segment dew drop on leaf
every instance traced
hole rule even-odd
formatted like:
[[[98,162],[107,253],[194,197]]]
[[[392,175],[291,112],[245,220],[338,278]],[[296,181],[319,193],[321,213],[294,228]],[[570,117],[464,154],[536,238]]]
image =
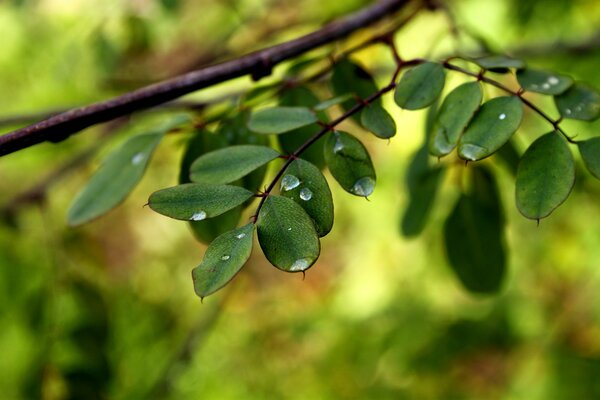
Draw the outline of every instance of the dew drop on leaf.
[[[352,192],[356,195],[366,197],[372,194],[374,190],[375,185],[375,181],[370,177],[363,177],[356,181],[352,188]]]
[[[499,115],[499,119],[502,120],[504,120],[506,118],[506,114],[503,113]]]
[[[201,210],[193,214],[190,218],[190,220],[195,221],[197,221],[204,220],[207,216],[206,212]]]
[[[289,271],[302,271],[308,268],[310,264],[310,260],[307,258],[302,258],[297,260],[290,266]]]
[[[241,239],[245,237],[246,235],[245,233],[241,233],[237,235],[236,236],[237,239]]]
[[[307,188],[304,188],[300,190],[299,196],[302,200],[307,201],[311,199],[313,194],[311,190]]]
[[[223,255],[221,258],[221,260],[226,261],[230,259],[230,256],[228,255]]]
[[[300,185],[300,181],[296,176],[292,175],[285,175],[282,179],[281,183],[281,187],[282,191],[288,191],[293,189],[299,186]]]
[[[141,163],[144,159],[145,157],[144,153],[137,153],[132,157],[131,162],[133,165],[137,165]]]

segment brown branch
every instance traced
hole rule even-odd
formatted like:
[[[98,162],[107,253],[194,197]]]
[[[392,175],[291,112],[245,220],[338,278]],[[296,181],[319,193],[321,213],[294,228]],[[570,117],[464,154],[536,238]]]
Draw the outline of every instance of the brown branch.
[[[90,126],[117,118],[139,110],[152,107],[174,99],[197,90],[239,77],[250,74],[254,80],[270,75],[272,68],[283,61],[290,59],[316,48],[340,39],[399,10],[407,4],[410,0],[381,0],[373,5],[325,26],[319,30],[299,38],[228,61],[185,74],[175,78],[130,92],[112,99],[69,111],[4,135],[0,137],[0,156],[20,150],[45,141],[60,142],[73,134]]]

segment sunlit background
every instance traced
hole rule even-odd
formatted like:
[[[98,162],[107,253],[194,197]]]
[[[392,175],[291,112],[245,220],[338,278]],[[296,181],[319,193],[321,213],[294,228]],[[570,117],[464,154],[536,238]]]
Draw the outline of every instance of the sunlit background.
[[[113,132],[98,126],[59,144],[42,144],[0,159],[0,386],[0,399],[583,399],[600,398],[600,184],[579,164],[576,189],[567,202],[539,225],[519,215],[514,204],[514,180],[507,169],[493,160],[484,161],[497,172],[508,225],[509,270],[499,295],[483,297],[467,293],[446,263],[441,228],[460,191],[460,166],[447,175],[424,235],[409,241],[401,236],[398,224],[407,202],[404,175],[411,155],[422,143],[425,113],[401,111],[385,98],[396,119],[399,134],[389,142],[379,140],[348,123],[344,128],[358,136],[370,150],[378,175],[377,189],[369,201],[349,195],[330,179],[335,205],[335,226],[322,241],[322,257],[305,275],[286,274],[269,265],[257,245],[248,264],[229,286],[201,302],[192,288],[191,271],[201,260],[205,247],[194,240],[186,224],[160,216],[143,206],[153,191],[176,184],[184,136],[170,135],[161,143],[143,181],[120,207],[81,228],[68,228],[65,218],[70,202],[107,153],[140,127],[141,114]],[[266,0],[6,0],[0,3],[0,131],[6,132],[49,113],[99,100],[200,67],[309,32],[334,18],[366,5],[368,1]],[[482,37],[497,49],[525,58],[530,65],[567,73],[600,89],[600,3],[595,0],[449,0],[460,29]],[[466,36],[452,39],[444,14],[422,12],[395,37],[402,57],[443,57],[458,49],[471,49],[474,41]],[[387,48],[375,45],[354,55],[385,84],[393,68]],[[245,90],[253,84],[245,78],[188,96],[187,100],[202,101]],[[549,128],[533,115],[515,137],[520,151]],[[565,130],[581,139],[599,134],[600,124],[565,123]],[[57,170],[91,148],[97,153],[50,180]],[[373,33],[367,28],[337,47],[360,43]],[[552,115],[558,115],[551,101],[533,97]],[[48,183],[25,198],[16,197],[41,183]],[[276,68],[274,80],[285,71],[286,65]],[[325,55],[335,46],[313,53]],[[450,87],[462,80],[450,77]]]

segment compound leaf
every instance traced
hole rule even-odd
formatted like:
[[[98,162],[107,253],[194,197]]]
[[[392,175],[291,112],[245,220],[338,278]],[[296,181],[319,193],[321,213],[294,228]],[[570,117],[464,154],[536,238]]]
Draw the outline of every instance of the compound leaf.
[[[443,65],[431,62],[426,62],[412,68],[405,73],[400,80],[395,90],[395,101],[402,109],[415,110],[424,108],[432,104],[440,95],[445,83],[445,75]]]
[[[547,216],[556,208],[566,200],[570,193],[574,184],[575,176],[574,160],[566,142],[556,130],[542,136],[532,143],[523,155],[519,164],[516,179],[516,201],[518,209],[525,217],[538,220]]]
[[[329,135],[325,143],[324,150],[325,160],[332,175],[341,186],[346,191],[357,196],[367,197],[374,191],[376,180],[376,174],[370,157],[366,149],[362,143],[352,135],[340,131],[336,131]]]
[[[288,167],[281,181],[280,194],[285,197],[292,199],[302,207],[314,222],[317,233],[321,238],[332,230],[334,216],[332,195],[325,178],[318,168],[309,162],[302,159],[295,159]]]
[[[236,275],[250,257],[253,241],[253,224],[247,224],[247,225],[225,233],[219,236],[209,245],[199,266],[193,269],[192,274],[195,292],[198,296],[202,298],[211,294],[223,287]]]
[[[258,240],[263,251],[269,262],[279,269],[289,272],[298,272],[307,270],[318,258],[320,251],[320,242],[312,220],[300,205],[288,198],[280,196],[271,195],[268,196],[259,212],[257,226]]]
[[[153,193],[150,197],[148,203],[151,209],[163,215],[176,219],[182,220],[199,221],[219,215],[241,204],[253,196],[253,193],[241,187],[228,185],[218,185],[194,183],[189,183],[163,189]]]

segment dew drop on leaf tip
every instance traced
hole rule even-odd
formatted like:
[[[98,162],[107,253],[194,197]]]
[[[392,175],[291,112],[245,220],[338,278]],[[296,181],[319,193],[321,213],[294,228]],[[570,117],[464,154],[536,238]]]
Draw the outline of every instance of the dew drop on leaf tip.
[[[205,211],[199,211],[195,213],[190,217],[190,220],[194,221],[198,221],[203,220],[207,217],[207,215]]]
[[[286,175],[282,178],[281,185],[281,189],[284,191],[288,191],[293,189],[299,186],[300,185],[300,181],[296,176],[292,175]]]

